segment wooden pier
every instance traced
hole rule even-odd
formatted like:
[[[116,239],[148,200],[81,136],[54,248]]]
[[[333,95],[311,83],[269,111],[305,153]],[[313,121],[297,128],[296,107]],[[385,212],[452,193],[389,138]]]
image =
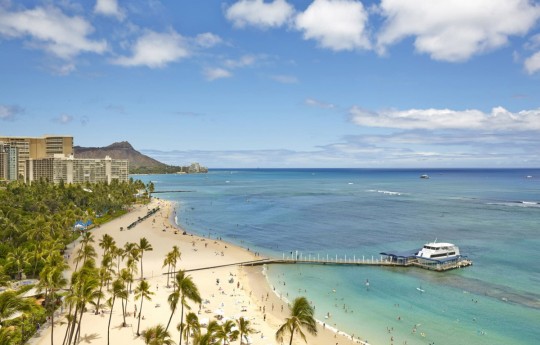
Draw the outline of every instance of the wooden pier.
[[[341,257],[337,256],[331,257],[327,255],[321,259],[321,255],[313,256],[310,253],[307,257],[299,252],[299,254],[287,257],[284,253],[282,259],[270,258],[264,258],[241,262],[231,263],[207,267],[194,268],[185,270],[185,272],[189,272],[217,268],[235,266],[258,266],[270,264],[297,264],[320,265],[349,266],[368,266],[391,267],[415,267],[440,272],[471,266],[473,264],[471,260],[463,258],[457,261],[438,264],[426,264],[422,263],[417,260],[410,260],[406,262],[399,262],[381,257],[374,257],[366,258],[364,255],[362,258],[354,256],[350,257],[345,256]],[[165,275],[170,273],[162,273]]]
[[[472,261],[464,258],[454,261],[443,263],[426,263],[420,262],[416,259],[409,260],[405,262],[400,262],[381,257],[373,257],[367,258],[364,256],[360,258],[355,256],[351,257],[344,256],[342,257],[337,256],[332,257],[328,255],[324,257],[309,254],[307,257],[302,254],[298,254],[290,256],[283,255],[282,259],[274,259],[270,258],[242,263],[239,265],[252,266],[270,264],[300,264],[323,265],[350,266],[375,266],[398,267],[414,267],[441,272],[466,267],[472,265]]]

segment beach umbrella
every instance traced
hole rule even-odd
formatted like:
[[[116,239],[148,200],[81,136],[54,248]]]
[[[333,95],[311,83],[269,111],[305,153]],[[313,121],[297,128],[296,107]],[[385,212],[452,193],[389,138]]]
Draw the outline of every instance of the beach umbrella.
[[[200,318],[199,321],[200,326],[203,327],[207,327],[207,326],[209,322],[209,318]]]

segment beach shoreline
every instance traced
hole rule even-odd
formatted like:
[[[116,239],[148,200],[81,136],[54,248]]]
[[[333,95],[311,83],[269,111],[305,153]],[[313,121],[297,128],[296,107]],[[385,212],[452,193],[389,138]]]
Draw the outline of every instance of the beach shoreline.
[[[146,237],[153,246],[153,251],[146,252],[144,258],[144,279],[148,281],[154,294],[151,301],[145,301],[140,330],[159,324],[166,324],[171,313],[166,299],[172,291],[172,287],[167,287],[166,267],[162,267],[165,254],[175,245],[179,247],[182,254],[178,267],[187,271],[199,289],[203,302],[200,306],[190,303],[191,310],[199,315],[199,320],[209,322],[219,312],[226,318],[236,319],[242,317],[250,321],[257,333],[250,336],[251,344],[256,345],[278,344],[274,334],[289,312],[285,301],[280,300],[263,274],[263,267],[238,266],[237,263],[260,259],[254,252],[229,242],[188,233],[184,235],[184,231],[175,221],[175,208],[180,206],[172,201],[157,198],[153,198],[149,205],[137,205],[126,214],[92,230],[95,238],[95,247],[98,254],[97,263],[101,261],[101,248],[96,244],[105,232],[114,238],[118,246],[122,246],[127,242],[138,242],[141,237]],[[128,300],[128,308],[127,327],[122,327],[122,313],[116,304],[113,311],[110,334],[112,344],[124,343],[128,338],[132,344],[144,344],[142,337],[136,336],[137,322],[134,309],[141,303],[134,300],[134,294],[130,293]],[[93,306],[88,306],[81,325],[81,341],[91,344],[107,344],[107,323],[110,314],[106,307],[101,307],[96,316]],[[317,338],[308,334],[307,344],[337,344],[341,345],[358,344],[341,332],[337,333],[319,325]],[[66,324],[64,314],[59,310],[55,315],[54,344],[61,344],[64,336]],[[36,335],[30,340],[29,344],[42,345],[50,344],[51,324],[44,324]],[[67,254],[70,271],[75,266],[74,259],[78,241],[70,244]],[[129,230],[121,230],[142,217],[155,207],[160,207],[159,211]],[[176,328],[179,318],[179,311],[174,317],[169,331],[174,341],[178,343],[179,333]],[[305,344],[299,336],[295,336],[294,344]],[[137,286],[138,277],[132,285]],[[227,264],[231,266],[214,267]],[[67,272],[68,278],[71,272]]]

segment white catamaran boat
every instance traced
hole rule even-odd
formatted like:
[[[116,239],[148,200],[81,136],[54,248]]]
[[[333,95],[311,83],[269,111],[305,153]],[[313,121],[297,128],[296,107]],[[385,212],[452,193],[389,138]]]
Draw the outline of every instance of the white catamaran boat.
[[[460,255],[460,252],[458,247],[453,244],[449,243],[443,243],[431,242],[433,243],[428,243],[424,245],[422,249],[415,255],[419,258],[433,259],[438,260],[461,256]]]

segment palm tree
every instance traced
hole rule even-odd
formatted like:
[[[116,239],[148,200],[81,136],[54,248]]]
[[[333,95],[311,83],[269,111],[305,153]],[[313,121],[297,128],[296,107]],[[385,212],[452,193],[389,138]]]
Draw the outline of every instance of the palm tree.
[[[22,275],[24,270],[24,267],[28,264],[27,255],[28,257],[26,250],[21,248],[15,248],[14,250],[7,255],[7,265],[14,266],[16,267],[17,279],[20,280],[22,279]]]
[[[136,243],[131,243],[129,242],[124,245],[124,252],[127,257],[127,266],[130,272],[132,278],[133,278],[133,274],[136,272],[137,268],[136,264],[140,257],[140,252]],[[131,282],[129,285],[129,290],[131,293]]]
[[[216,330],[215,335],[216,340],[223,343],[225,345],[229,344],[230,341],[234,341],[238,338],[239,332],[238,330],[233,330],[234,326],[235,328],[235,324],[232,320],[228,320],[225,322]]]
[[[219,345],[219,341],[217,340],[215,335],[218,330],[219,330],[220,326],[215,320],[214,320],[209,323],[207,328],[207,332],[203,334],[199,332],[195,334],[194,339],[193,345]]]
[[[108,234],[104,234],[100,240],[99,242],[99,246],[103,249],[103,256],[106,256],[109,252],[116,244],[115,239],[114,241],[113,237]]]
[[[113,257],[117,259],[117,272],[120,272],[120,265],[122,261],[126,254],[124,249],[122,248],[116,247],[116,248],[111,250],[111,252],[113,255]]]
[[[145,344],[150,345],[171,345],[175,344],[171,338],[169,333],[160,323],[159,325],[146,329],[143,334],[143,338],[145,342]]]
[[[143,278],[143,255],[145,251],[152,251],[153,249],[152,245],[149,242],[144,236],[143,238],[141,238],[138,245],[137,244],[137,248],[140,254],[141,275],[141,281]]]
[[[78,280],[79,280],[75,286],[76,301],[77,303],[79,312],[77,332],[76,332],[74,340],[74,344],[77,343],[79,338],[80,338],[82,321],[84,311],[87,304],[95,300],[99,295],[99,289],[100,282],[97,276],[97,271],[95,267],[85,267],[91,261],[87,261],[81,269],[81,273]]]
[[[181,315],[180,322],[182,326],[183,320],[184,306],[187,306],[186,299],[188,299],[196,303],[201,303],[202,301],[200,294],[197,287],[190,276],[186,275],[184,271],[180,270],[177,274],[175,278],[175,282],[178,288],[169,295],[168,300],[172,312],[166,328],[167,331],[169,326],[179,301],[180,301],[181,305]],[[180,339],[179,345],[181,345],[181,337]],[[182,330],[179,331],[182,333]]]
[[[113,271],[112,267],[113,263],[111,254],[108,252],[102,257],[101,267],[99,268],[98,275],[100,283],[99,293],[98,295],[98,299],[96,303],[96,309],[95,314],[98,315],[99,313],[101,299],[103,295],[102,291],[107,282],[112,278]]]
[[[242,345],[244,340],[243,337],[246,337],[251,334],[255,332],[256,331],[252,328],[249,320],[244,319],[244,317],[240,317],[237,321],[237,325],[239,330],[240,345]]]
[[[111,295],[112,295],[108,302],[110,306],[110,314],[109,318],[108,325],[107,344],[109,345],[110,343],[110,328],[113,311],[116,298],[127,298],[128,294],[127,290],[124,283],[121,279],[118,279],[113,282],[112,286]]]
[[[178,246],[174,245],[172,251],[170,252],[171,258],[171,262],[173,269],[173,274],[177,273],[176,272],[176,267],[177,261],[181,259],[181,253]],[[177,289],[176,288],[175,281],[173,281],[173,290]]]
[[[123,322],[123,326],[125,327],[127,326],[126,319],[127,306],[128,302],[129,294],[130,290],[129,289],[130,284],[134,281],[132,275],[129,270],[124,268],[125,269],[122,269],[120,273],[120,277],[124,285],[126,291],[126,295],[121,295],[122,304]]]
[[[97,256],[94,246],[88,243],[84,244],[81,241],[81,248],[79,248],[76,252],[75,262],[76,261],[75,271],[77,270],[79,262],[80,262],[81,260],[83,265],[89,258],[95,259]]]
[[[64,277],[63,272],[68,266],[63,260],[63,259],[57,252],[53,252],[48,256],[46,265],[40,273],[40,280],[37,287],[38,292],[45,291],[45,305],[51,316],[51,345],[54,345],[54,314],[57,304],[56,292],[67,285],[67,279]]]
[[[168,252],[164,260],[162,268],[166,266],[168,266],[167,277],[167,288],[171,287],[170,286],[169,282],[171,273],[171,266],[173,262],[172,252]]]
[[[183,326],[180,322],[177,326],[177,330],[181,331],[182,327],[184,329],[183,333],[185,334],[180,333],[180,337],[184,336],[184,338],[186,341],[186,345],[189,345],[189,338],[192,333],[195,335],[200,332],[200,326],[198,318],[196,314],[192,312],[191,312],[186,315],[186,322]]]
[[[285,319],[285,323],[280,327],[276,333],[276,339],[278,342],[282,342],[286,334],[290,334],[290,338],[289,345],[292,345],[293,337],[295,332],[299,334],[303,340],[307,343],[306,337],[301,328],[305,328],[310,334],[316,335],[317,331],[316,322],[314,316],[314,310],[305,297],[299,297],[294,300],[290,317]]]
[[[6,291],[0,294],[0,325],[2,325],[3,321],[7,319],[16,313],[25,309],[28,305],[13,291]]]
[[[140,327],[140,323],[144,299],[151,300],[151,295],[155,294],[154,293],[150,291],[150,287],[149,283],[145,280],[141,280],[139,284],[135,290],[135,300],[141,299],[141,301],[138,319],[137,334],[137,336],[141,336],[139,331]]]

